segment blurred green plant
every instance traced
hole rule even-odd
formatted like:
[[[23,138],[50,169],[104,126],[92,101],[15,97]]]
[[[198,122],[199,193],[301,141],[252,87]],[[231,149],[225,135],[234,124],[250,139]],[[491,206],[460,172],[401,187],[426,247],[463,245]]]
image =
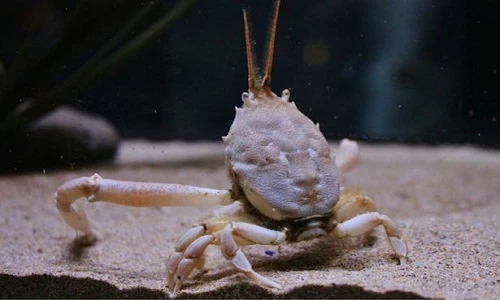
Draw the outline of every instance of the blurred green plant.
[[[64,18],[60,27],[62,32],[58,41],[47,51],[36,51],[38,35],[37,31],[26,37],[14,60],[8,66],[0,61],[0,140],[15,132],[20,132],[40,117],[84,92],[98,85],[105,79],[117,73],[119,69],[160,36],[174,20],[178,18],[190,7],[194,0],[185,0],[171,1],[166,6],[165,1],[155,0],[144,2],[123,0],[111,1],[89,1],[81,0]],[[147,24],[146,29],[130,38],[131,32],[155,9],[162,9],[166,11],[152,24]],[[80,62],[82,56],[86,56],[93,45],[103,39],[102,28],[116,31],[87,61]],[[79,64],[69,76],[50,86],[62,69]]]

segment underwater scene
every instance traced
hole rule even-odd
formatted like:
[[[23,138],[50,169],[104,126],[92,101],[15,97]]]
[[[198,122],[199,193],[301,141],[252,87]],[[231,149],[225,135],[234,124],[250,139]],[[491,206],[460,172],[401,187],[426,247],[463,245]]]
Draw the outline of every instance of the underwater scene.
[[[0,3],[0,248],[1,298],[171,298],[500,298],[500,236],[500,55],[500,23],[493,2],[410,0],[400,1],[378,0],[229,0],[71,1],[35,0]]]

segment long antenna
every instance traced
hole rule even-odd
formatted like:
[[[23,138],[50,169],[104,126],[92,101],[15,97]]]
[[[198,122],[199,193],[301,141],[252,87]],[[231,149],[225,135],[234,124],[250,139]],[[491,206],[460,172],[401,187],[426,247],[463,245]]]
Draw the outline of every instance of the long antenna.
[[[266,89],[270,89],[271,77],[272,66],[274,53],[275,41],[276,31],[280,4],[281,0],[276,0],[274,7],[274,14],[272,23],[270,27],[270,32],[268,44],[267,59],[265,68],[264,75],[262,82],[262,87]]]
[[[245,37],[246,53],[247,57],[248,77],[248,86],[250,91],[253,91],[255,88],[255,70],[253,62],[253,55],[251,46],[250,35],[247,13],[245,9],[243,11],[244,25],[245,33]]]

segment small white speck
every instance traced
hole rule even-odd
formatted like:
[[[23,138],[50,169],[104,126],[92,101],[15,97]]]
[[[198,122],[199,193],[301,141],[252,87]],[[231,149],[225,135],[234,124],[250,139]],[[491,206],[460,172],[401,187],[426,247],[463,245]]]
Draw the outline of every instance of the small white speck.
[[[469,116],[472,117],[474,116],[474,111],[472,110],[469,111]]]
[[[493,75],[497,75],[498,71],[495,67],[493,70],[492,68],[492,73]]]

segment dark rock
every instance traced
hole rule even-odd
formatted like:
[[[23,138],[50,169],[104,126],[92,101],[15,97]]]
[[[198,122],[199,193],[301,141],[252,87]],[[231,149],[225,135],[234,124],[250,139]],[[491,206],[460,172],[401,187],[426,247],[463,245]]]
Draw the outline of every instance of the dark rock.
[[[35,169],[48,169],[57,166],[74,166],[113,158],[119,145],[119,134],[112,124],[101,117],[81,112],[66,106],[57,109],[35,122],[24,132],[14,133],[4,141],[0,141],[0,172],[8,172]]]

